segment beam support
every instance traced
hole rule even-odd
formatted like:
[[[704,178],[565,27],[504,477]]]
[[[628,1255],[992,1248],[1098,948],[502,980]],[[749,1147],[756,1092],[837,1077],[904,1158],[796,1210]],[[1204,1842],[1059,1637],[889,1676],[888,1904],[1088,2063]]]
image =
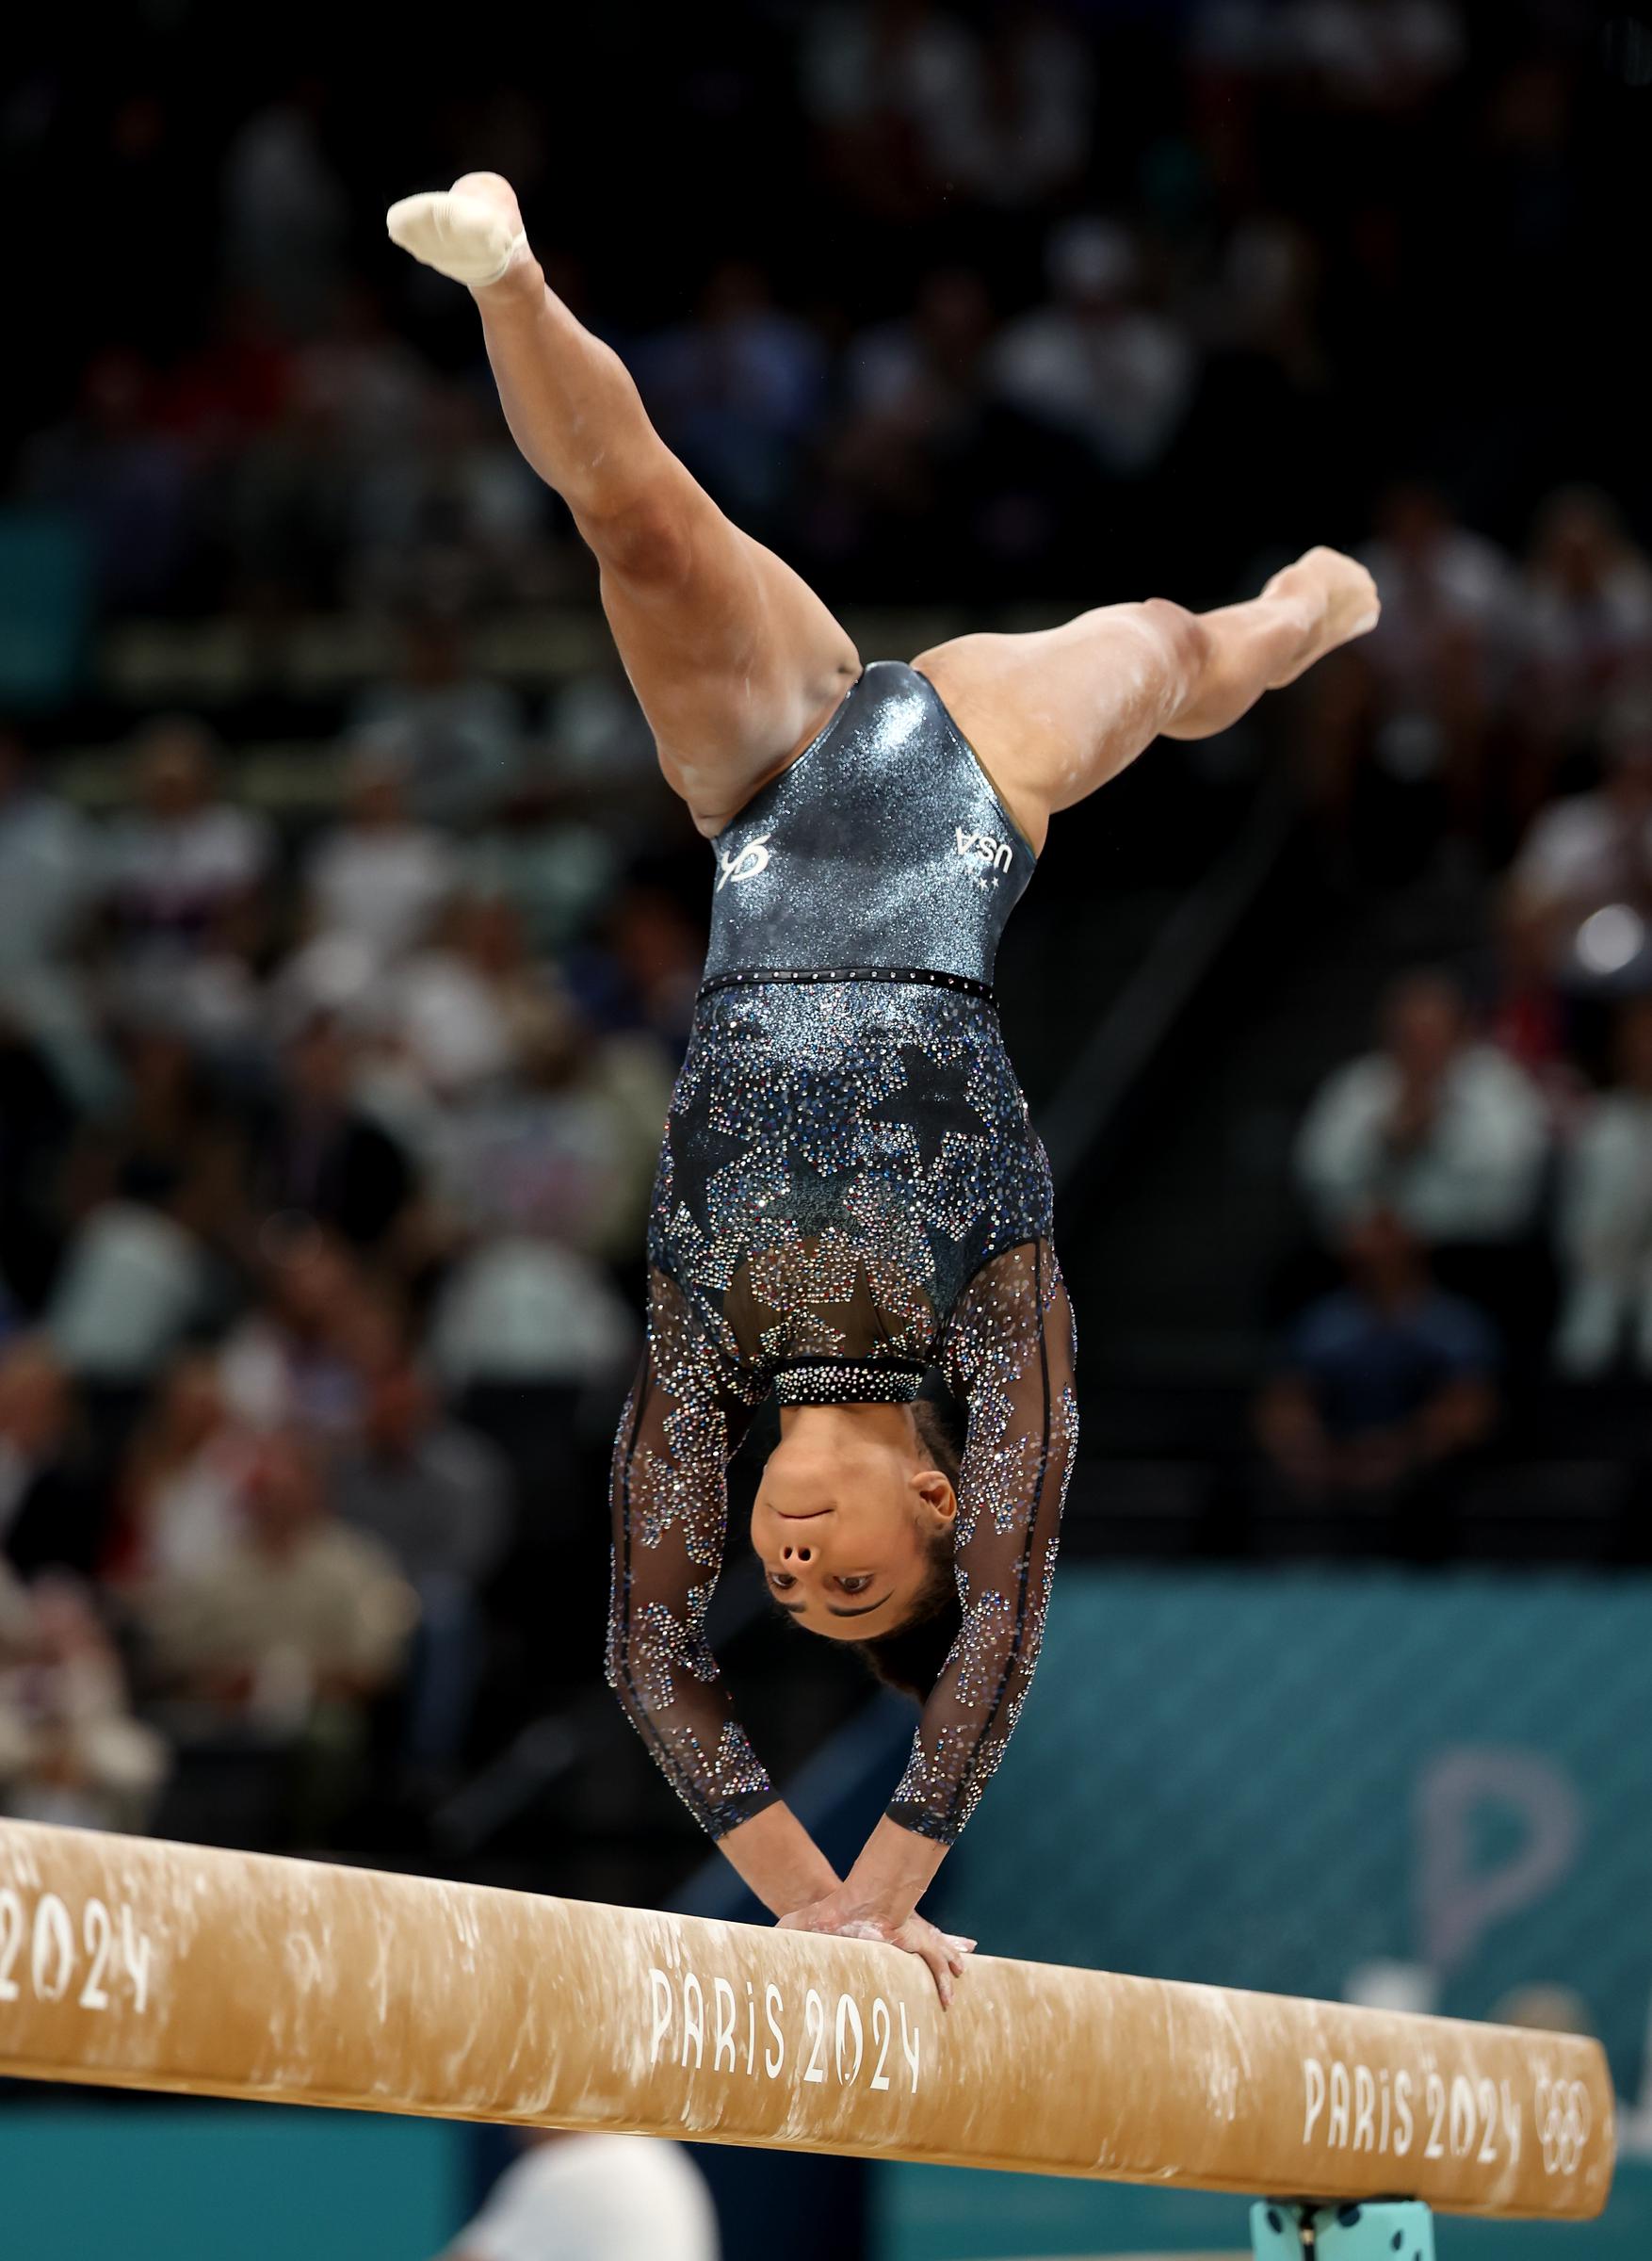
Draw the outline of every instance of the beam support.
[[[1612,2091],[1602,2051],[1590,2040],[976,1957],[947,2013],[916,1960],[873,1944],[235,1853],[0,1821],[0,2074],[16,2077],[575,2128],[594,2128],[1342,2202],[1407,2194],[1446,2211],[1581,2220],[1605,2205],[1613,2158]]]
[[[1430,2208],[1417,2201],[1388,2201],[1319,2208],[1257,2202],[1251,2209],[1252,2261],[1436,2261]]]

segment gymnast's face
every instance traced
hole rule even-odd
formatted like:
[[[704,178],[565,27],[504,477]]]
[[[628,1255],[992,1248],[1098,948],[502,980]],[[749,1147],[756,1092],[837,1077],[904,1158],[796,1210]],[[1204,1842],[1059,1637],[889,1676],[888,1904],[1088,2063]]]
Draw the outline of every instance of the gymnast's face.
[[[957,1512],[952,1485],[929,1460],[915,1434],[861,1433],[850,1418],[855,1408],[818,1408],[786,1431],[765,1466],[752,1515],[752,1539],[772,1597],[803,1629],[849,1643],[894,1632],[901,1626],[931,1576],[931,1542]]]

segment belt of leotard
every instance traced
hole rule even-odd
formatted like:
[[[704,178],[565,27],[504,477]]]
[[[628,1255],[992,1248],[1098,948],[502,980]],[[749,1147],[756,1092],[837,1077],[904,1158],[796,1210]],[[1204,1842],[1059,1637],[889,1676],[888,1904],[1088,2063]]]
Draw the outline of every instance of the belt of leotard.
[[[803,968],[746,968],[706,979],[697,991],[697,1000],[734,989],[771,984],[877,984],[941,988],[992,1002],[996,1000],[991,985],[954,973],[938,969],[878,967],[838,967]]]

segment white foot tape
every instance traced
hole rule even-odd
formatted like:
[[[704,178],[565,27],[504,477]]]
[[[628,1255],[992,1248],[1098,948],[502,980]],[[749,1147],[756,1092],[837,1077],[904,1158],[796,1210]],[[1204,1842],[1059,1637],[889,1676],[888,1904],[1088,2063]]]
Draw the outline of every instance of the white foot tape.
[[[400,200],[390,207],[385,223],[391,239],[422,263],[455,281],[473,287],[500,281],[526,236],[493,205],[477,198],[445,192],[423,192]]]

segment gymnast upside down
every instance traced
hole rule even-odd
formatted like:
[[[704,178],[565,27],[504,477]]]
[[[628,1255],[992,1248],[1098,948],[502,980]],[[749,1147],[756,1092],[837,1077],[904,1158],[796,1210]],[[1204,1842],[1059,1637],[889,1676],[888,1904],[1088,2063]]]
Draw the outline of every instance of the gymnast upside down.
[[[1044,633],[968,635],[905,661],[863,662],[842,626],[792,570],[729,522],[654,431],[628,373],[548,289],[506,181],[477,172],[392,207],[388,232],[412,255],[473,289],[507,420],[523,455],[565,501],[600,565],[604,610],[671,781],[715,850],[712,937],[690,1042],[671,1106],[651,1214],[646,1351],[615,1445],[608,1680],[667,1776],[754,1893],[786,1926],[885,1940],[924,1959],[946,2003],[972,1943],[937,1931],[916,1907],[1002,1754],[1035,1666],[1077,1434],[1072,1314],[1052,1244],[1049,1169],[1004,1048],[990,992],[996,941],[1043,847],[1051,816],[1104,786],[1159,736],[1207,737],[1377,620],[1377,593],[1362,566],[1322,547],[1276,576],[1256,599],[1197,617],[1164,600],[1108,606]],[[909,1765],[865,1849],[842,1880],[772,1788],[734,1713],[704,1631],[725,1539],[727,1464],[770,1391],[782,1427],[755,1496],[750,1537],[774,1597],[806,1631],[866,1646],[924,1704]],[[961,1464],[916,1397],[932,1366],[968,1410]]]

